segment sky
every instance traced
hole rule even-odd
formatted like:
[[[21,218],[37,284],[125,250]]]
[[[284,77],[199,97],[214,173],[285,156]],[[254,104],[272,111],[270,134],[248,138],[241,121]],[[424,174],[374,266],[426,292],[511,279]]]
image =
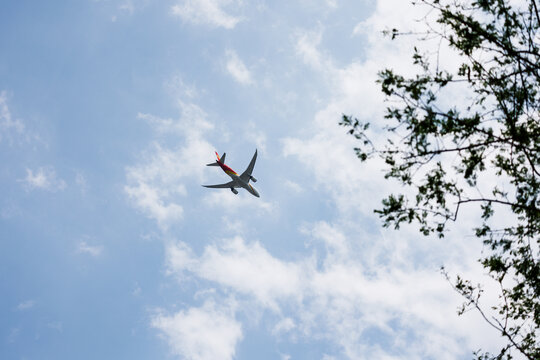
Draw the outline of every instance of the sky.
[[[444,240],[420,236],[414,226],[385,230],[373,212],[383,197],[400,186],[384,180],[381,163],[360,163],[354,153],[355,142],[338,123],[345,113],[383,126],[385,101],[376,82],[378,71],[390,67],[411,73],[412,40],[391,41],[381,35],[387,28],[417,29],[426,11],[401,0],[275,0],[69,0],[39,1],[19,0],[0,3],[0,305],[0,358],[5,359],[436,359],[468,359],[476,348],[496,351],[502,340],[472,311],[458,318],[456,311],[462,301],[438,270],[443,264],[452,275],[461,273],[483,282],[485,275],[476,260],[483,250],[470,231],[476,215],[472,214],[453,226]],[[213,151],[227,152],[227,165],[241,173],[257,148],[259,156],[253,173],[260,199],[241,189],[237,196],[227,189],[208,189],[200,186],[230,181],[218,168],[204,166],[215,159]]]

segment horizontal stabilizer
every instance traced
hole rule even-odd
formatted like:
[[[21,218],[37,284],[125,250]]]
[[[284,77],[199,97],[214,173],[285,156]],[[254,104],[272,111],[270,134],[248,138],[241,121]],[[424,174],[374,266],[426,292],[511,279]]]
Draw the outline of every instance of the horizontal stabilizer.
[[[212,163],[210,163],[205,166],[218,166],[220,165],[216,162]]]

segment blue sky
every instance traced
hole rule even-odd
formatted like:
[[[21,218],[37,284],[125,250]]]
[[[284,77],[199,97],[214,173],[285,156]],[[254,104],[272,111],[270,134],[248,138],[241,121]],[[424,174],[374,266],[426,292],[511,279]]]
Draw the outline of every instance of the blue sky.
[[[390,42],[379,33],[387,27],[411,28],[421,11],[402,1],[369,1],[113,0],[37,1],[3,1],[0,13],[0,319],[0,359],[375,359],[467,359],[477,347],[494,348],[499,340],[473,312],[458,319],[456,309],[461,302],[437,270],[443,264],[452,271],[481,276],[476,260],[481,249],[466,233],[467,223],[444,241],[419,237],[413,227],[396,232],[382,229],[372,210],[395,185],[382,180],[380,163],[361,166],[353,154],[354,143],[337,124],[343,112],[377,123],[382,119],[384,100],[375,82],[377,71],[389,66],[409,71],[410,42]],[[200,187],[227,181],[225,173],[203,166],[213,160],[213,151],[227,152],[227,163],[238,172],[244,169],[256,148],[260,153],[253,175],[262,198]]]

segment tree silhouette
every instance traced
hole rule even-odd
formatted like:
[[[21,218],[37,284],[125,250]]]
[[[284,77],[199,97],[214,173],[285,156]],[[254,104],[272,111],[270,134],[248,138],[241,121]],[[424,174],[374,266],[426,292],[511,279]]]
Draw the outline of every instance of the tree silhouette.
[[[540,199],[539,195],[540,181],[540,14],[535,0],[518,2],[505,0],[447,1],[421,0],[415,1],[438,19],[434,22],[425,20],[429,30],[419,36],[418,41],[437,40],[456,54],[461,63],[454,69],[441,69],[437,50],[434,54],[422,53],[415,47],[412,59],[418,70],[414,77],[404,77],[387,68],[380,72],[378,81],[389,103],[386,113],[386,143],[375,143],[369,124],[351,116],[344,115],[341,123],[359,142],[356,152],[362,162],[374,157],[382,157],[386,166],[385,177],[397,180],[412,191],[414,195],[392,194],[382,200],[382,208],[374,210],[383,219],[383,226],[398,228],[403,223],[418,223],[421,234],[445,237],[448,223],[460,220],[459,211],[465,207],[478,206],[481,210],[481,220],[474,230],[476,236],[484,242],[485,250],[480,261],[493,280],[500,285],[499,302],[488,307],[481,304],[482,286],[458,276],[450,282],[465,299],[460,314],[473,307],[507,340],[498,354],[474,352],[477,359],[511,359],[516,352],[529,359],[540,359]],[[393,39],[406,35],[419,35],[394,29],[384,32]],[[447,95],[463,89],[460,102],[452,104]],[[504,216],[505,222],[494,221],[495,214]]]

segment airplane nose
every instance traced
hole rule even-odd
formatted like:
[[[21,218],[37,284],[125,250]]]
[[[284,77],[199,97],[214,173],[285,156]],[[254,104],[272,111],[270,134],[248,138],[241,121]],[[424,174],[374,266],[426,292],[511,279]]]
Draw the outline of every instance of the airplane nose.
[[[251,185],[249,183],[247,188],[246,186],[246,191],[247,189],[249,193],[250,192],[253,195],[257,197],[260,197],[258,191]]]

